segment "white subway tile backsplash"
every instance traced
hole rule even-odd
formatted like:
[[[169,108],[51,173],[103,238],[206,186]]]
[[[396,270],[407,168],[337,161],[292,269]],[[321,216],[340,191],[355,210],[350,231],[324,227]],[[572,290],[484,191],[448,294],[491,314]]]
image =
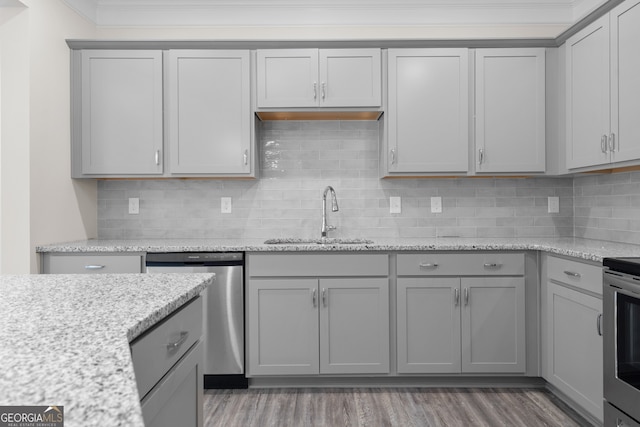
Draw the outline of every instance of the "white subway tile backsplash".
[[[98,233],[100,238],[268,238],[282,236],[318,237],[321,219],[321,195],[326,185],[332,185],[336,191],[341,211],[328,213],[330,223],[338,226],[333,236],[369,238],[459,236],[463,237],[576,236],[640,244],[640,172],[569,178],[395,179],[378,179],[378,123],[374,121],[275,121],[259,123],[260,178],[256,180],[131,180],[98,181]],[[140,197],[140,215],[127,215],[127,197]],[[389,214],[389,196],[402,197],[402,214]],[[560,213],[547,214],[547,199],[550,195],[560,197]],[[220,197],[232,197],[233,214],[220,214]],[[430,212],[431,196],[442,196],[443,212],[435,215]]]

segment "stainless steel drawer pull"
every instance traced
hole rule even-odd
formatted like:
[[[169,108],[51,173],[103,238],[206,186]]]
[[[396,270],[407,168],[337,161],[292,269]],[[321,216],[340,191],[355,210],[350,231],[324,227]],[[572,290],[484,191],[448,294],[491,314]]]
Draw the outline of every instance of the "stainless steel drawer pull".
[[[156,150],[155,155],[155,163],[156,165],[160,165],[160,150]]]
[[[491,269],[497,269],[502,267],[502,264],[498,263],[484,263],[484,268]]]
[[[86,265],[83,267],[87,270],[97,270],[105,268],[105,265]]]
[[[454,288],[454,303],[456,307],[459,305],[460,301],[460,297],[459,290],[458,288]]]
[[[597,332],[599,336],[602,336],[602,313],[599,313],[597,317],[597,325],[596,323],[597,328]]]
[[[321,92],[322,100],[325,100],[326,94],[326,84],[327,83],[323,82],[321,84]]]
[[[582,276],[579,273],[565,270],[564,273],[565,274],[568,276],[576,278],[580,278]]]
[[[464,290],[464,296],[465,306],[469,305],[469,290],[470,289],[466,288]]]
[[[174,351],[180,347],[188,339],[189,333],[188,331],[181,331],[180,334],[179,338],[177,341],[167,344],[167,347],[168,351]]]
[[[391,159],[391,164],[395,164],[396,162],[396,156],[395,149],[393,149],[390,151]]]
[[[314,81],[313,84],[313,99],[316,100],[317,98],[317,82]]]
[[[420,263],[419,266],[420,269],[434,269],[438,267],[440,265],[437,263]]]
[[[314,308],[317,307],[317,289],[313,289],[312,292],[312,303]]]
[[[609,150],[612,152],[616,151],[615,149],[616,147],[615,134],[613,133],[612,132],[609,136]],[[619,152],[619,147],[618,150]]]
[[[322,290],[322,298],[323,306],[326,307],[327,307],[326,296],[326,290],[324,287]]]
[[[602,153],[607,153],[607,137],[606,135],[602,135],[601,138],[601,149]]]
[[[248,165],[248,150],[245,150],[243,156],[243,162],[245,166]]]

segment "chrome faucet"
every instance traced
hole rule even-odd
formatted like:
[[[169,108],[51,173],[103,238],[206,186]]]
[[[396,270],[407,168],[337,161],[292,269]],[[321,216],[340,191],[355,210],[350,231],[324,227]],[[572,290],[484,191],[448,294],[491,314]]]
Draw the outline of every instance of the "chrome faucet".
[[[324,190],[322,198],[322,218],[321,237],[326,239],[328,231],[336,229],[336,226],[328,225],[326,219],[326,206],[327,192],[331,192],[332,206],[332,212],[336,212],[339,210],[335,191],[331,186],[327,186]]]

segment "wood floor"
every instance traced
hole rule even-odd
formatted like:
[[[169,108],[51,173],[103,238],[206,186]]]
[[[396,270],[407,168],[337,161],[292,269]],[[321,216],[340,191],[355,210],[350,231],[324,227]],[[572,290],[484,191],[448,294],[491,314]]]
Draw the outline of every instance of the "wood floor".
[[[583,419],[552,395],[543,389],[493,388],[359,388],[305,389],[294,389],[204,390],[204,423],[206,427],[265,426],[370,426],[374,427],[391,426],[440,426],[445,427],[466,426],[513,426],[581,426],[588,425]]]

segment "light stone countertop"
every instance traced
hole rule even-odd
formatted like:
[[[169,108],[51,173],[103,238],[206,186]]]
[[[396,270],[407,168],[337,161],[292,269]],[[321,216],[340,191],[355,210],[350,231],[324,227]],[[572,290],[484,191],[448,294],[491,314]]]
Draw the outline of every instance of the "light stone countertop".
[[[0,405],[36,406],[43,405],[64,405],[65,426],[144,426],[130,352],[129,343],[159,321],[202,292],[215,276],[211,274],[175,274],[36,275],[0,275],[0,358],[2,365],[0,372]]]
[[[334,244],[300,243],[264,244],[265,239],[156,239],[134,240],[88,240],[38,246],[35,251],[43,253],[54,252],[76,253],[107,252],[225,252],[235,251],[258,252],[288,252],[311,251],[316,252],[339,251],[456,251],[479,250],[534,250],[599,262],[605,257],[640,257],[640,245],[635,245],[576,238],[386,238],[373,240],[372,244]]]

